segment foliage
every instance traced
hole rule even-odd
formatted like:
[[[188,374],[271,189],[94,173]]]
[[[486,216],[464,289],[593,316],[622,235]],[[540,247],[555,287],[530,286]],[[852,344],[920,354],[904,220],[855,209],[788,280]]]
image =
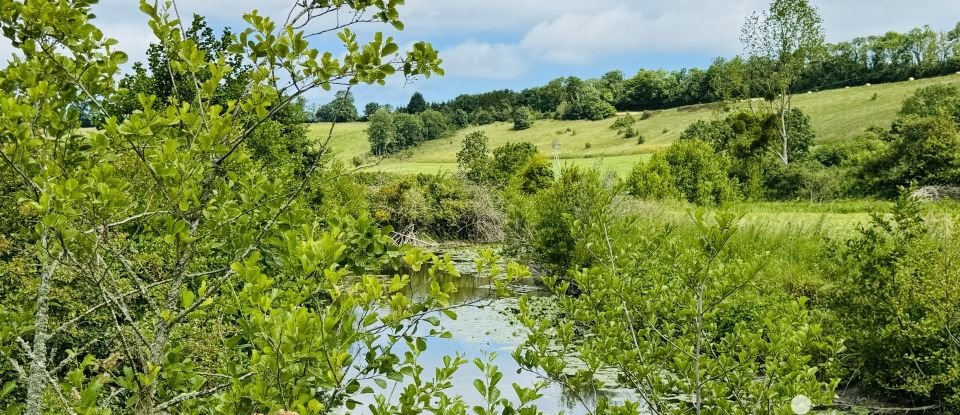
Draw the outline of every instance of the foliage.
[[[487,147],[488,139],[483,131],[476,131],[467,135],[463,141],[461,148],[457,154],[458,171],[470,180],[476,183],[487,183],[490,179],[490,175],[491,169],[490,165],[492,161],[489,156]]]
[[[720,212],[710,221],[702,212],[693,216],[698,237],[685,244],[664,242],[670,231],[638,226],[635,218],[618,216],[616,205],[609,205],[592,221],[581,221],[573,230],[595,260],[590,267],[570,269],[567,282],[549,278],[546,284],[562,294],[576,285],[579,295],[559,301],[563,322],[532,317],[527,300],[521,302],[521,321],[531,331],[526,342],[514,355],[524,368],[541,372],[572,390],[596,386],[595,374],[602,370],[617,370],[619,380],[639,391],[640,401],[615,404],[602,400],[596,407],[603,413],[637,413],[641,406],[652,412],[664,414],[722,414],[791,413],[791,400],[802,395],[816,404],[831,402],[836,381],[826,383],[817,379],[817,368],[813,354],[831,347],[822,337],[820,327],[812,322],[803,300],[766,304],[763,289],[757,286],[764,259],[738,255],[728,247],[736,229],[735,216]],[[575,352],[584,365],[573,369],[564,357]]]
[[[960,125],[960,88],[952,85],[945,85],[940,84],[918,89],[915,93],[904,101],[899,115],[906,116],[912,115],[920,117],[930,117],[937,116],[944,113],[952,117]]]
[[[903,193],[890,215],[874,214],[871,222],[861,228],[858,235],[842,243],[836,243],[826,252],[831,252],[835,282],[830,297],[830,310],[839,321],[852,355],[846,363],[852,377],[863,382],[871,390],[897,393],[902,397],[946,404],[946,411],[956,411],[960,406],[960,348],[956,335],[960,318],[960,273],[954,264],[960,259],[956,247],[960,240],[957,231],[960,222],[956,219],[940,225],[927,223],[922,217],[920,204]]]
[[[419,114],[424,128],[424,140],[432,140],[448,136],[450,132],[450,127],[446,116],[436,110],[428,109]]]
[[[489,174],[494,184],[502,187],[508,182],[510,178],[522,168],[534,157],[539,153],[533,144],[527,142],[513,143],[508,142],[504,145],[493,150],[493,160],[491,166],[491,171]]]
[[[501,223],[503,219],[496,205],[497,200],[482,190],[456,177],[447,175],[422,175],[412,176],[399,176],[375,180],[372,185],[370,209],[374,218],[382,224],[391,226],[397,229],[406,229],[410,227],[418,232],[424,232],[435,237],[451,240],[468,240],[484,242],[495,242],[502,239]]]
[[[400,150],[416,146],[425,139],[426,129],[423,120],[417,115],[402,113],[398,113],[393,116],[393,123],[396,130],[396,146],[395,150]]]
[[[865,165],[863,170],[870,186],[882,195],[893,195],[898,186],[953,185],[960,183],[960,125],[944,112],[939,115],[930,117],[921,117],[910,115],[899,118],[892,127],[888,138],[892,140],[886,150]]]
[[[631,175],[629,181],[631,193],[643,197],[666,198],[678,195],[692,203],[704,205],[716,205],[736,200],[738,196],[735,183],[728,176],[729,162],[723,155],[715,153],[709,145],[701,141],[692,140],[674,142],[666,151],[655,154],[648,164],[638,164]]]
[[[612,105],[601,98],[598,91],[594,87],[580,79],[575,77],[570,77],[565,80],[563,87],[564,92],[560,104],[556,110],[558,118],[568,120],[592,120],[596,121],[608,118],[616,114],[616,110]]]
[[[370,144],[371,152],[375,155],[384,155],[393,152],[397,146],[397,130],[394,121],[394,115],[385,109],[380,109],[370,116],[367,133]]]
[[[565,167],[561,172],[559,178],[548,187],[530,196],[514,195],[508,204],[507,220],[507,244],[511,253],[556,275],[562,275],[568,268],[588,265],[592,259],[574,236],[573,232],[577,223],[591,221],[600,206],[605,206],[614,196],[617,190],[608,186],[602,179],[599,172],[592,170],[582,170],[576,167]]]
[[[533,115],[531,110],[527,107],[521,107],[516,109],[515,109],[512,115],[512,119],[514,124],[514,130],[523,130],[528,129],[532,126],[533,122]]]
[[[536,153],[513,175],[513,187],[518,189],[526,195],[533,195],[544,189],[549,188],[554,179],[554,172],[548,160],[542,154]]]
[[[444,335],[430,315],[447,306],[459,275],[448,260],[421,251],[394,246],[387,232],[367,219],[318,215],[305,196],[314,190],[324,191],[315,173],[327,170],[328,155],[321,146],[296,173],[277,174],[252,155],[254,132],[306,93],[336,83],[358,84],[383,83],[390,75],[423,76],[442,73],[436,53],[429,44],[416,43],[404,54],[393,40],[378,33],[362,44],[348,27],[361,21],[347,19],[329,30],[338,33],[344,50],[325,54],[309,47],[312,36],[292,27],[307,27],[313,33],[312,16],[336,13],[401,27],[395,3],[323,3],[299,5],[286,23],[277,23],[252,11],[243,17],[250,27],[232,36],[228,52],[206,53],[194,38],[183,34],[172,3],[140,3],[167,57],[174,84],[185,79],[192,95],[160,99],[154,94],[138,94],[136,110],[121,119],[107,113],[105,104],[120,97],[115,80],[126,57],[91,22],[90,1],[6,1],[0,1],[0,27],[19,52],[0,72],[2,178],[15,177],[13,190],[4,179],[3,208],[14,194],[21,213],[30,220],[17,254],[26,266],[10,268],[23,283],[14,296],[0,298],[0,348],[4,381],[0,401],[9,412],[39,413],[325,413],[340,406],[353,409],[360,394],[369,396],[378,414],[395,404],[397,413],[427,406],[434,414],[463,411],[463,401],[450,395],[452,371],[460,362],[449,362],[433,380],[422,379],[416,357],[425,348],[424,336]],[[224,106],[216,103],[235,54],[251,65],[237,99]],[[386,279],[367,274],[385,269],[423,270],[430,288],[421,296],[408,298],[409,274]],[[362,379],[387,379],[405,385],[397,403],[386,404],[381,391],[361,384]],[[81,133],[78,102],[90,102],[104,118],[103,129]],[[414,351],[401,358],[394,354],[398,344]]]
[[[330,102],[323,105],[317,110],[316,117],[319,122],[353,122],[358,120],[359,118],[353,95],[349,90],[336,91],[335,98]]]
[[[428,108],[426,101],[423,95],[419,92],[415,92],[411,97],[408,104],[406,108],[406,113],[411,114],[419,114],[427,110]]]

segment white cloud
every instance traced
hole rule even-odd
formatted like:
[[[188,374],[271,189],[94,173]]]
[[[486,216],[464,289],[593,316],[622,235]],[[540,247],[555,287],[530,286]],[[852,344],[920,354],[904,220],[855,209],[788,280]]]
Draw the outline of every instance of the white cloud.
[[[445,71],[452,76],[458,76],[479,79],[513,79],[524,74],[527,68],[521,49],[515,45],[499,43],[492,44],[469,40],[454,47],[440,51],[440,55],[444,62]]]
[[[574,64],[589,64],[597,57],[609,55],[657,52],[699,52],[726,53],[735,52],[738,44],[738,25],[743,19],[742,14],[729,13],[728,9],[743,9],[735,4],[695,4],[691,1],[674,1],[675,7],[632,7],[625,6],[588,13],[567,13],[555,19],[542,22],[526,33],[521,44],[527,51],[538,52],[545,58],[554,62]]]

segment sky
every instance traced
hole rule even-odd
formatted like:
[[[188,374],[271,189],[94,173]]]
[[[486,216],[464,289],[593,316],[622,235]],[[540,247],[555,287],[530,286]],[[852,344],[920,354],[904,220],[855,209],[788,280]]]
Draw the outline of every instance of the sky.
[[[499,89],[520,89],[540,85],[560,76],[596,77],[616,68],[630,75],[641,69],[673,69],[708,66],[714,57],[740,54],[739,33],[745,18],[754,11],[765,8],[769,0],[409,0],[399,9],[406,28],[402,33],[382,25],[367,25],[359,30],[362,36],[379,30],[393,36],[401,46],[425,40],[439,50],[446,76],[407,82],[398,78],[384,87],[366,86],[353,88],[359,106],[371,101],[403,105],[415,91],[423,92],[428,101],[444,101],[463,93],[473,93]],[[892,30],[903,31],[927,24],[936,30],[951,30],[960,20],[960,0],[810,0],[822,13],[827,41],[836,42]],[[136,0],[102,0],[94,9],[97,23],[108,36],[116,38],[132,60],[141,60],[152,37]],[[254,9],[282,21],[294,0],[178,0],[181,15],[203,14],[214,27],[243,28],[242,13]],[[321,50],[339,51],[335,36],[316,41],[313,46]],[[329,100],[333,94],[316,93],[307,98],[318,104]],[[9,55],[9,46],[0,45],[0,56]]]

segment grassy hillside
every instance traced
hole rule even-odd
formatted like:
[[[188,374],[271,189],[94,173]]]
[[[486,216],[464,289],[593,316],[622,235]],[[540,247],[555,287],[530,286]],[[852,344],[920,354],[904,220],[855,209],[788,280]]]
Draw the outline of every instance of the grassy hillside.
[[[553,155],[552,143],[557,139],[560,144],[558,154],[562,163],[598,167],[625,175],[634,164],[674,141],[690,123],[702,119],[711,119],[721,116],[712,105],[699,105],[653,112],[652,117],[636,124],[646,142],[638,145],[636,139],[624,139],[608,128],[614,119],[599,121],[570,121],[542,120],[535,122],[531,129],[513,132],[511,123],[499,123],[462,130],[452,137],[428,142],[413,150],[411,157],[393,156],[382,161],[370,170],[405,173],[454,171],[456,167],[456,154],[464,137],[471,132],[481,130],[486,132],[492,148],[511,142],[527,141],[535,144],[543,154]],[[901,106],[902,101],[918,88],[939,83],[960,84],[960,74],[915,81],[849,88],[797,95],[794,104],[810,116],[819,142],[828,142],[853,138],[871,126],[887,127]],[[338,155],[345,160],[370,152],[363,122],[336,125],[332,146]],[[326,137],[330,124],[316,124],[311,126],[310,133],[319,140]]]

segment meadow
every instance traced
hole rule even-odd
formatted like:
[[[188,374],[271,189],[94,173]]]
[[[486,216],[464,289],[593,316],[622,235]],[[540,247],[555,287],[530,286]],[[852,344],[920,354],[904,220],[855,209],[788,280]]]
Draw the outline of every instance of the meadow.
[[[456,155],[465,136],[476,131],[484,131],[489,138],[489,147],[494,148],[510,142],[531,142],[544,154],[554,156],[553,142],[559,141],[559,149],[555,152],[561,163],[587,167],[596,167],[625,176],[638,161],[647,159],[655,152],[666,147],[680,136],[687,126],[698,120],[711,120],[724,115],[717,104],[704,104],[650,112],[650,118],[637,122],[636,127],[645,141],[639,145],[636,138],[623,138],[609,127],[615,120],[585,121],[537,120],[530,129],[519,131],[513,130],[512,123],[495,123],[483,126],[474,126],[458,131],[450,137],[426,142],[406,154],[392,155],[376,163],[367,170],[395,173],[432,173],[457,171]],[[809,116],[817,136],[817,143],[827,143],[851,139],[874,126],[887,128],[898,112],[904,99],[917,89],[936,84],[960,85],[960,74],[912,81],[855,87],[799,94],[794,97],[794,104]],[[330,144],[337,155],[348,162],[355,157],[370,153],[366,133],[366,122],[337,124]],[[308,133],[313,140],[325,139],[330,124],[318,123],[310,126]],[[739,104],[746,108],[764,103],[753,101]]]

